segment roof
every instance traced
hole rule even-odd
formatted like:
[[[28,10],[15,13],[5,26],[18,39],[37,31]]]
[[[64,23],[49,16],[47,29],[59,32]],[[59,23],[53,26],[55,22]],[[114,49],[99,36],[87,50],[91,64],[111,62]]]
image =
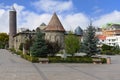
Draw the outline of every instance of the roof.
[[[120,28],[120,23],[109,23],[107,24],[102,26],[103,29],[109,28],[113,26],[118,28],[119,26]]]
[[[39,26],[47,26],[45,25],[47,24],[43,23]]]
[[[111,27],[113,28],[120,29],[120,24],[113,24]]]
[[[103,35],[99,35],[96,37],[100,40],[105,40],[106,38],[107,37]]]
[[[14,35],[13,37],[15,37],[19,35],[26,34],[36,34],[36,32],[32,31],[22,31],[24,32],[20,32]]]
[[[75,30],[75,34],[78,35],[83,35],[83,31],[80,27],[79,25]]]
[[[49,23],[45,29],[45,31],[58,31],[65,32],[65,30],[59,19],[56,14],[57,13],[54,13]]]
[[[47,25],[44,23],[42,23],[39,27],[40,30],[44,30],[45,29]]]

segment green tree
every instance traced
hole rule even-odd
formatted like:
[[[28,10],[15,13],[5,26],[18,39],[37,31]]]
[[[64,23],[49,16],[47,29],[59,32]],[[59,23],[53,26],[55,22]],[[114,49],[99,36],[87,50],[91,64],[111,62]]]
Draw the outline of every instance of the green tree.
[[[35,39],[31,48],[31,56],[38,57],[46,57],[47,55],[47,46],[44,38],[44,34],[39,31],[40,32],[37,32]]]
[[[24,49],[29,51],[31,46],[32,46],[34,40],[32,38],[30,39],[26,39],[25,43],[24,44]]]
[[[104,44],[103,44],[101,48],[102,48],[102,51],[111,50],[112,48],[113,47],[108,45]]]
[[[20,43],[19,50],[21,50],[22,52],[23,48],[23,43]]]
[[[82,51],[83,52],[87,54],[87,56],[91,56],[96,54],[98,51],[97,44],[98,40],[95,36],[95,29],[92,25],[91,23],[90,25],[87,29],[84,35],[81,49]]]
[[[8,37],[7,33],[0,33],[0,48],[4,48],[8,45],[9,35]]]
[[[114,48],[115,55],[116,54],[120,54],[120,49],[119,45],[116,45]]]
[[[75,53],[79,51],[80,47],[80,41],[78,37],[71,32],[69,32],[69,33],[65,38],[65,50],[67,53],[72,55],[73,57],[74,53]]]
[[[51,56],[55,56],[56,53],[60,51],[61,47],[56,40],[56,42],[54,42],[46,41],[48,52],[49,55]]]
[[[102,54],[112,55],[119,54],[120,52],[120,47],[118,45],[114,46],[110,46],[105,44],[103,44],[101,48],[102,50]]]

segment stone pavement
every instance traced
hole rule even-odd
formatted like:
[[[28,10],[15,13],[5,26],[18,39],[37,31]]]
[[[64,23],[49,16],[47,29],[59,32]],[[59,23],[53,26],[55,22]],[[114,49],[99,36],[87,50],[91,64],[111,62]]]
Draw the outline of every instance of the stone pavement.
[[[111,56],[112,62],[112,64],[62,64],[64,63],[49,64],[31,63],[23,59],[16,55],[11,54],[9,51],[2,49],[0,51],[0,80],[120,80],[120,56]],[[105,57],[107,57],[106,55]]]

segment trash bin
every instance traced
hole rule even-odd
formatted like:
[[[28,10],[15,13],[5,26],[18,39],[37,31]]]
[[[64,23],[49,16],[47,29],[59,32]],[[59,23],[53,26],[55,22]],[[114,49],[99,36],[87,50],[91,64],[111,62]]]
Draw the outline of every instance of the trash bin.
[[[111,58],[109,57],[107,57],[107,64],[111,64]]]

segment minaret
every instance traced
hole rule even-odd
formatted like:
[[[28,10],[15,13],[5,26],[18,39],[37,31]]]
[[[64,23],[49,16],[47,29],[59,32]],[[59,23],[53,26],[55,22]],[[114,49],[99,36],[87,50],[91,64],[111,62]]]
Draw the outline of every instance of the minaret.
[[[16,11],[14,7],[13,6],[9,12],[9,48],[14,48],[14,40],[13,36],[16,34],[16,30],[17,26],[16,27],[17,22],[16,19],[17,21],[16,16]]]

